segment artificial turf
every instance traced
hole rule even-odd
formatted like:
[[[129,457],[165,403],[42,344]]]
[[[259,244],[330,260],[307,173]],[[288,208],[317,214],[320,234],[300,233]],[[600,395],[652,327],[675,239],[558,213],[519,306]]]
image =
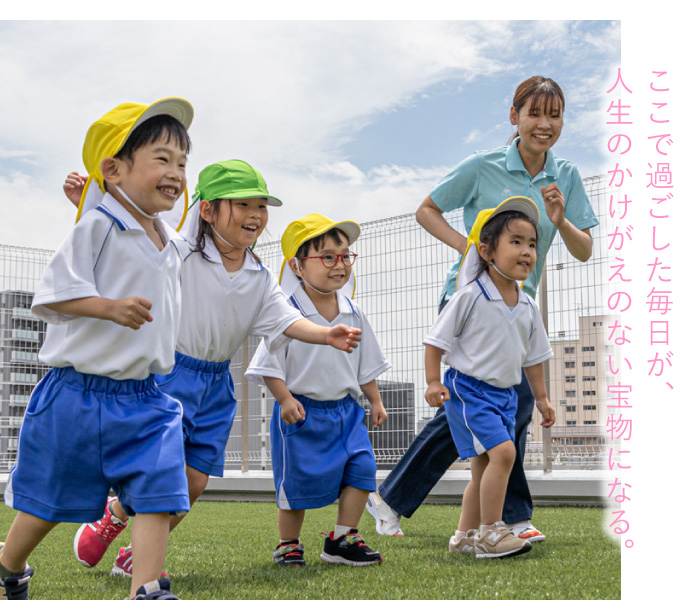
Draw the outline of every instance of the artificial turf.
[[[619,546],[604,534],[602,508],[536,507],[534,523],[548,536],[546,542],[534,544],[530,553],[506,559],[481,559],[448,551],[448,539],[454,532],[459,516],[458,505],[422,506],[412,519],[403,519],[404,538],[389,538],[376,535],[373,519],[364,513],[359,529],[369,546],[385,555],[382,565],[358,568],[323,563],[319,557],[324,542],[321,532],[334,527],[336,507],[307,511],[302,537],[307,567],[287,568],[275,565],[271,557],[277,543],[276,509],[273,503],[239,503],[199,502],[179,527],[171,535],[166,566],[171,578],[173,591],[183,600],[207,600],[363,598],[369,600],[450,598],[489,599],[604,599],[621,597],[620,579],[621,559]],[[117,538],[100,565],[90,570],[78,564],[73,555],[73,537],[78,524],[60,524],[35,551],[29,561],[36,572],[30,587],[30,600],[123,600],[129,593],[129,581],[108,575],[120,545],[128,544],[128,530]],[[16,512],[4,506],[0,506],[0,532],[6,532]]]

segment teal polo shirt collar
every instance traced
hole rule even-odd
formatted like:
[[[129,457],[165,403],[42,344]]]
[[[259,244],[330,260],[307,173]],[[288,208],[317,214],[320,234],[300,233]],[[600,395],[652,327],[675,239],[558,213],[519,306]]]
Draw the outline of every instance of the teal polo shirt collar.
[[[524,171],[529,177],[529,174],[523,163],[517,148],[520,138],[516,137],[506,151],[505,157],[506,167],[509,172],[517,171]],[[546,158],[543,172],[545,177],[557,179],[559,175],[559,170],[555,158],[551,149],[546,152]],[[539,179],[542,175],[541,171],[533,180]]]

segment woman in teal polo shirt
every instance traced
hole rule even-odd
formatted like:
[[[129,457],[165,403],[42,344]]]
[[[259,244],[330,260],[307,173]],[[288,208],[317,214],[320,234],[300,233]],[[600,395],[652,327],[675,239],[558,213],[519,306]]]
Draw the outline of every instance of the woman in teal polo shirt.
[[[571,254],[580,261],[588,261],[592,252],[591,228],[598,224],[576,166],[568,161],[555,157],[551,150],[561,135],[565,100],[560,87],[551,79],[535,76],[521,83],[516,90],[510,112],[510,122],[517,127],[517,133],[509,145],[489,151],[478,152],[468,157],[434,187],[417,210],[416,219],[427,231],[462,255],[467,248],[467,238],[448,224],[442,213],[462,208],[465,230],[470,230],[479,211],[495,207],[508,197],[519,195],[531,197],[540,210],[540,233],[537,251],[537,264],[523,286],[524,291],[534,298],[549,247],[558,230]],[[447,469],[458,457],[442,407],[421,432],[375,494],[371,494],[367,507],[377,521],[377,531],[385,535],[401,535],[400,516],[410,517]],[[516,446],[518,455],[510,478],[502,517],[516,534],[532,542],[544,540],[544,535],[531,525],[532,501],[522,462],[526,444],[527,428],[533,412],[534,400],[525,377],[518,387],[518,409],[516,417]],[[455,291],[459,259],[450,270],[440,297],[440,310]]]

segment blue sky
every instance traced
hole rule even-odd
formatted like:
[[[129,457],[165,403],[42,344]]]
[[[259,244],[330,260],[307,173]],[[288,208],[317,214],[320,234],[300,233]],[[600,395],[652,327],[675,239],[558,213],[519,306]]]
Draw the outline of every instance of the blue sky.
[[[234,157],[249,161],[265,175],[271,192],[284,200],[284,207],[272,210],[266,238],[276,239],[289,221],[313,211],[362,222],[412,212],[437,181],[469,153],[505,144],[512,131],[507,116],[516,84],[534,73],[556,78],[568,96],[564,132],[555,151],[578,164],[583,175],[597,174],[604,168],[602,103],[607,79],[620,60],[620,22],[613,21],[319,21],[176,22],[0,21],[0,52],[5,92],[0,99],[2,114],[11,116],[0,131],[0,199],[25,198],[0,225],[0,238],[5,243],[55,248],[71,228],[73,208],[62,199],[61,184],[68,171],[82,169],[81,151],[84,134],[91,122],[121,101],[151,102],[165,96],[179,95],[193,102],[196,117],[190,131],[194,144],[187,172],[193,190],[198,172],[209,163]],[[20,224],[39,214],[45,217],[28,230]]]

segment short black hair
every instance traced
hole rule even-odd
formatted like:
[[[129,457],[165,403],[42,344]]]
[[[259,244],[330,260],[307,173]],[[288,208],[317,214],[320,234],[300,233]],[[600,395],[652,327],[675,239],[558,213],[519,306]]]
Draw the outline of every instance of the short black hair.
[[[295,256],[298,258],[309,255],[308,254],[312,247],[314,251],[318,251],[322,246],[325,240],[329,238],[338,245],[349,240],[348,236],[340,229],[335,227],[319,235],[308,240],[301,245],[297,251]]]
[[[146,120],[133,130],[120,150],[115,154],[115,158],[131,160],[137,150],[149,144],[154,143],[165,135],[167,143],[174,138],[187,155],[191,149],[191,141],[186,128],[180,121],[169,115],[158,115]]]

